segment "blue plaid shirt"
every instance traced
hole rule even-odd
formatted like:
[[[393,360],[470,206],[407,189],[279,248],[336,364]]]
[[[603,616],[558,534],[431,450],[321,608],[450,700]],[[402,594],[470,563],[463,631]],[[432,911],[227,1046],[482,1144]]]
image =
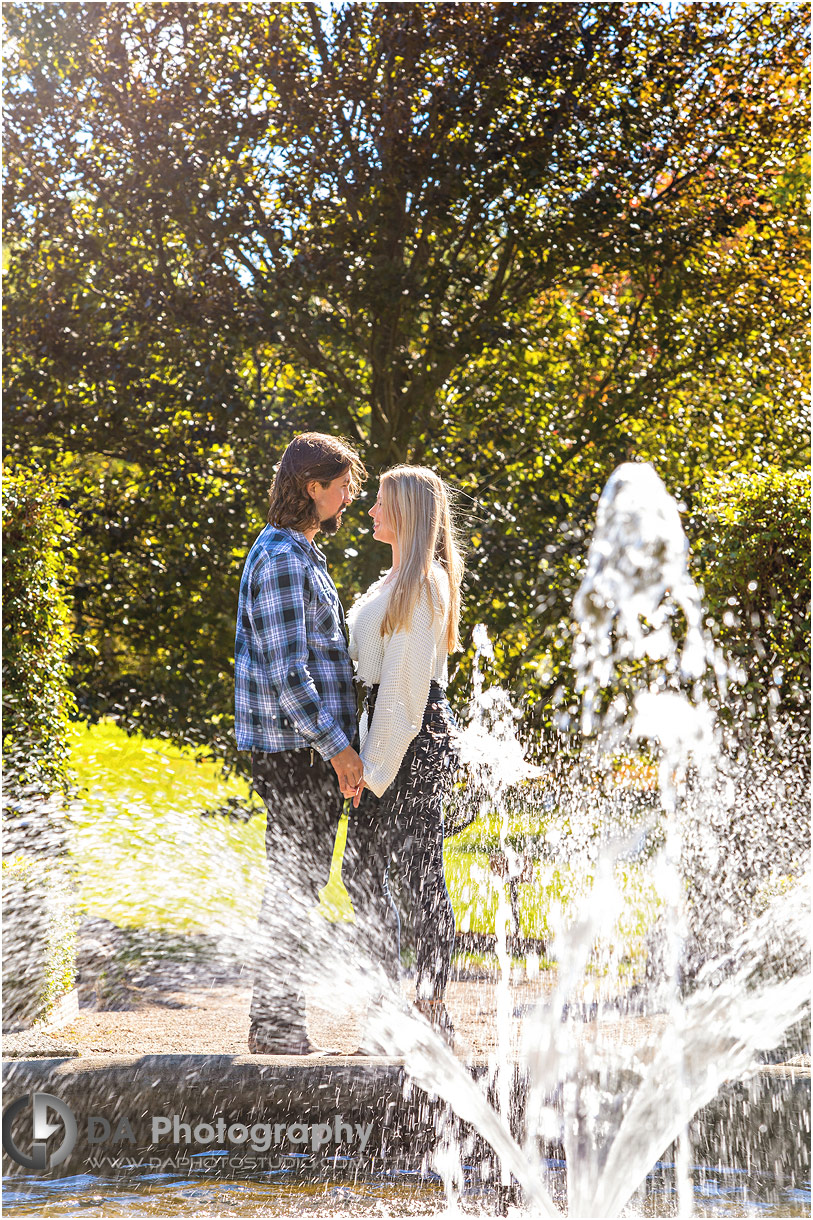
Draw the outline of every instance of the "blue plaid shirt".
[[[257,538],[247,558],[241,580],[235,647],[235,729],[238,748],[271,752],[311,747],[328,761],[354,740],[357,728],[353,670],[347,647],[344,615],[334,583],[328,574],[325,556],[299,532],[267,525]]]

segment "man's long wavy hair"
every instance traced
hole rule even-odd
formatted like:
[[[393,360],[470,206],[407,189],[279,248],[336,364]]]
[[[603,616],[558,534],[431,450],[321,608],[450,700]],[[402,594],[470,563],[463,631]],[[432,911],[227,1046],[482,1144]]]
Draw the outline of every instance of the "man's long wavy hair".
[[[384,473],[381,480],[381,498],[385,515],[398,540],[400,562],[381,628],[382,636],[409,625],[420,597],[425,589],[435,612],[442,603],[435,588],[432,567],[433,560],[445,569],[449,584],[449,610],[447,624],[447,651],[452,652],[460,650],[459,625],[461,606],[460,587],[464,571],[462,548],[450,501],[451,489],[430,469],[414,466],[399,466]]]
[[[320,525],[314,502],[307,492],[307,484],[316,480],[324,486],[350,471],[351,475],[350,494],[355,497],[368,474],[358,454],[345,439],[316,432],[308,432],[295,437],[284,451],[269,491],[268,522],[278,527],[304,531]]]

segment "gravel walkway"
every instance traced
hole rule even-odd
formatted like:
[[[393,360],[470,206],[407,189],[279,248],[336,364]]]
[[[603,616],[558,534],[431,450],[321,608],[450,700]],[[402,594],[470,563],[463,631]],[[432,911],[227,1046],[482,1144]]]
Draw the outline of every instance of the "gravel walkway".
[[[78,1017],[58,1029],[19,1032],[4,1039],[5,1057],[79,1055],[84,1058],[115,1055],[180,1054],[246,1054],[251,987],[222,984],[176,989],[145,987],[130,990],[128,1006],[110,1010],[80,1008]],[[460,980],[449,983],[446,1001],[456,1029],[456,1053],[463,1058],[481,1059],[497,1051],[497,984],[483,980]],[[348,1055],[357,1049],[364,1016],[360,1012],[327,1013],[309,1005],[308,1020],[310,1037],[318,1046]],[[554,979],[543,973],[537,982],[514,984],[509,991],[511,1046],[517,1049],[530,1008],[552,990]],[[601,1031],[610,1030],[617,1041],[632,1045],[644,1040],[661,1018],[623,1017],[609,1026],[603,1021]],[[589,1022],[584,1025],[586,1035],[599,1027]]]
[[[222,937],[186,936],[125,930],[103,920],[85,919],[80,929],[78,960],[78,1013],[58,1027],[14,1032],[2,1040],[5,1057],[148,1055],[153,1054],[246,1054],[252,979],[245,967],[245,943],[238,937],[231,943]],[[498,1051],[497,1013],[499,988],[496,975],[459,966],[447,989],[446,1002],[456,1030],[455,1052],[462,1058],[483,1059]],[[507,1004],[511,1049],[517,1051],[529,1015],[539,1002],[552,995],[556,982],[556,970],[542,970],[532,980],[519,970],[512,975]],[[314,1004],[308,1007],[309,1036],[316,1046],[351,1055],[359,1046],[364,1022],[364,1012],[324,1012]],[[630,1046],[641,1043],[665,1019],[611,1014],[598,1025],[588,1007],[580,1014],[586,1039],[600,1032]],[[404,980],[404,995],[414,999],[414,984]]]

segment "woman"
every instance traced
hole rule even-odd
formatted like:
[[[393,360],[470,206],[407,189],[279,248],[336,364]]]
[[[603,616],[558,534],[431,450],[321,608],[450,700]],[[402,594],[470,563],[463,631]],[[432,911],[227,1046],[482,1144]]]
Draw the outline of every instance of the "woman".
[[[452,740],[454,722],[445,696],[448,652],[459,649],[460,588],[463,566],[444,483],[430,470],[402,465],[385,473],[373,508],[374,538],[392,548],[392,568],[357,601],[349,614],[350,650],[359,681],[367,688],[360,749],[365,774],[353,802],[356,811],[349,828],[344,870],[362,935],[368,936],[390,977],[397,981],[400,956],[400,918],[391,895],[397,874],[416,950],[418,1008],[451,1043],[454,1032],[443,1002],[455,934],[454,915],[443,873],[443,796],[448,790],[458,761]]]

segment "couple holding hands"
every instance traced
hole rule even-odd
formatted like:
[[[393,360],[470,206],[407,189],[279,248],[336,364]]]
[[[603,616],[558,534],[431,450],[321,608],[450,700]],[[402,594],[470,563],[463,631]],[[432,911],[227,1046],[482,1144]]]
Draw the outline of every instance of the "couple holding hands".
[[[354,908],[353,950],[399,985],[401,918],[407,922],[416,954],[416,1006],[451,1043],[453,1031],[444,1002],[456,926],[443,872],[443,803],[459,761],[453,743],[454,723],[445,695],[448,653],[459,648],[460,587],[463,565],[444,483],[423,467],[400,466],[384,473],[373,509],[373,538],[392,548],[392,567],[354,603],[347,620],[315,536],[334,534],[367,474],[357,453],[345,441],[317,432],[297,436],[284,452],[271,487],[268,521],[249,552],[241,580],[235,650],[235,727],[238,748],[252,751],[252,780],[267,809],[266,847],[268,875],[259,921],[249,1047],[254,1054],[305,1054],[312,1050],[305,1023],[304,987],[324,980],[341,940],[313,912],[326,879],[345,797],[353,801],[341,874]],[[359,724],[353,666],[365,702]]]

